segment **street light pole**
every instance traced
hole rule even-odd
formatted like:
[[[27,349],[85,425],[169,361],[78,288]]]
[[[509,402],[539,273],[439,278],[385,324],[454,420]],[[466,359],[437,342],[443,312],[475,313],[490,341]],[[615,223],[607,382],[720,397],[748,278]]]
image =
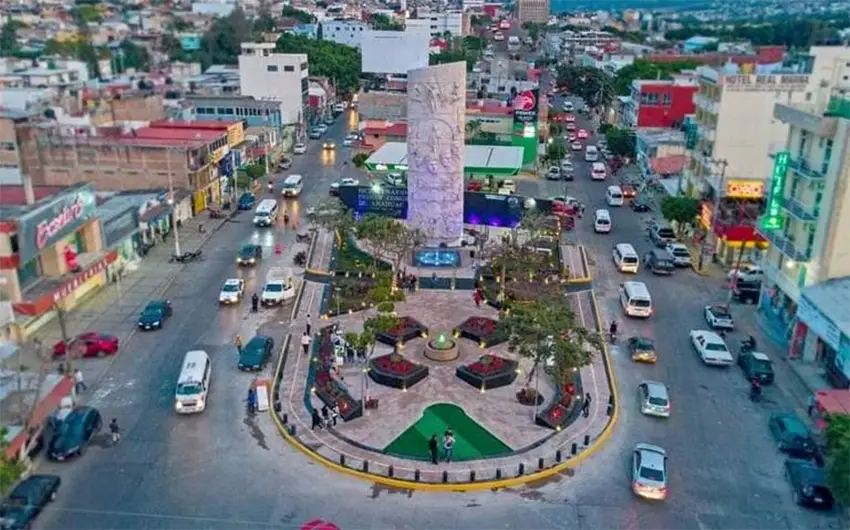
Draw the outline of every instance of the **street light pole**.
[[[174,193],[173,179],[171,161],[171,151],[170,147],[166,152],[167,156],[168,182],[169,187],[167,203],[171,206],[171,213],[172,229],[174,237],[174,250],[175,256],[182,256],[179,239],[179,232],[177,228],[175,208]]]
[[[728,165],[727,159],[712,159],[710,163],[722,166],[718,187],[715,191],[714,203],[712,209],[711,221],[706,234],[701,243],[700,251],[697,268],[702,272],[708,240],[709,235],[714,234],[716,222],[719,210],[721,195],[725,189],[726,172]]]

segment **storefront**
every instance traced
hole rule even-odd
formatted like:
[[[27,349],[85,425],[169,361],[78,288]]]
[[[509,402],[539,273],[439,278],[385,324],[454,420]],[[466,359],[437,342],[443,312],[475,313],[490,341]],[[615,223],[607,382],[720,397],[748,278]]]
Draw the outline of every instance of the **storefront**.
[[[108,272],[108,276],[112,278],[123,271],[127,264],[138,260],[138,250],[141,245],[141,238],[139,234],[138,207],[130,206],[123,210],[108,217],[103,213],[101,219],[104,236],[104,248],[117,251],[117,258]]]
[[[763,210],[764,182],[760,180],[730,179],[725,181],[723,198],[719,201],[717,218],[714,214],[714,201],[704,200],[700,206],[700,223],[703,230],[713,235],[709,239],[714,245],[714,259],[727,266],[735,266],[739,263],[745,264],[750,263],[755,264],[760,263],[763,251],[769,247],[769,243],[759,234],[756,228],[759,217]]]

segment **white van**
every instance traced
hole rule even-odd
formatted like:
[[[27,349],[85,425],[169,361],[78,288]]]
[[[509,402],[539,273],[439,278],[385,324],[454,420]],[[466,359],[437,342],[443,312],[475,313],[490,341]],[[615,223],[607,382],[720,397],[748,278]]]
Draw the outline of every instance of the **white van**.
[[[585,162],[596,162],[598,159],[598,148],[594,145],[587,145],[585,149]]]
[[[620,272],[629,272],[637,274],[639,269],[639,259],[637,254],[632,245],[624,243],[616,245],[613,251],[613,260],[615,264]]]
[[[606,168],[604,163],[599,162],[594,162],[591,166],[591,180],[605,180],[607,176]]]
[[[620,285],[620,302],[625,314],[631,317],[636,317],[649,318],[653,313],[653,309],[651,297],[648,289],[643,282],[629,281]]]
[[[611,222],[609,211],[604,209],[596,209],[594,217],[594,231],[597,233],[610,233],[612,227]]]
[[[619,186],[608,186],[606,193],[606,201],[609,206],[622,206],[624,201],[623,192]]]
[[[276,221],[278,212],[278,205],[276,200],[272,199],[263,199],[255,210],[253,221],[253,225],[260,227],[264,226],[266,227],[273,226]]]
[[[210,360],[206,352],[201,350],[188,351],[185,356],[182,365],[176,388],[175,399],[175,411],[180,414],[199,413],[205,409],[207,402],[211,379],[211,365]]]
[[[294,174],[287,177],[284,181],[282,189],[282,195],[285,197],[298,197],[302,191],[303,183],[303,176],[296,174]]]

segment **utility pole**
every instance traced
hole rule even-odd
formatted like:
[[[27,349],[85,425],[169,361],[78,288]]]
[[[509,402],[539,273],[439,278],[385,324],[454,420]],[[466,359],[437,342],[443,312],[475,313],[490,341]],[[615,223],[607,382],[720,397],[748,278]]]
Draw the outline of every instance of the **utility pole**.
[[[168,180],[169,187],[167,203],[171,206],[171,221],[174,238],[174,250],[175,256],[182,256],[179,239],[179,232],[177,228],[174,194],[173,179],[171,161],[171,155],[172,149],[167,147],[166,152],[167,158]]]
[[[54,302],[54,310],[56,311],[58,323],[59,323],[61,340],[64,346],[65,358],[65,363],[64,374],[73,374],[71,358],[72,360],[71,341],[68,335],[65,319],[65,312],[58,304],[58,302]]]
[[[711,222],[707,232],[701,243],[700,251],[697,268],[701,271],[703,268],[708,239],[709,235],[714,234],[719,211],[719,207],[721,199],[721,195],[725,190],[726,171],[728,166],[728,161],[724,159],[713,159],[709,161],[713,165],[717,165],[721,166],[720,180],[715,191],[714,201],[712,209]]]

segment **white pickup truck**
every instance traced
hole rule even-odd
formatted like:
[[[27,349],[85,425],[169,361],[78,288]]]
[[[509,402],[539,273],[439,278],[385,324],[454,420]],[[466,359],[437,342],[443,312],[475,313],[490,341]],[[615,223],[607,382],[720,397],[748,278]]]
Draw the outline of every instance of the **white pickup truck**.
[[[272,267],[268,273],[266,281],[262,291],[261,302],[264,306],[280,305],[295,297],[296,293],[296,284],[291,269],[280,267]]]

